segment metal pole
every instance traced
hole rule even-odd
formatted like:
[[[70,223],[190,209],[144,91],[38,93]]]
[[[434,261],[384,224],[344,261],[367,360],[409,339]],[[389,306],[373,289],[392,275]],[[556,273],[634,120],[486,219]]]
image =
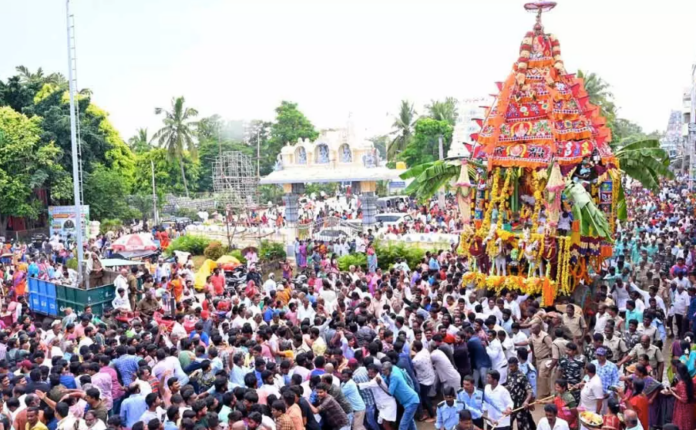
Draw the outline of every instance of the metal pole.
[[[444,160],[444,154],[443,139],[442,134],[438,135],[438,142],[439,160]],[[438,193],[438,205],[443,212],[445,209],[445,197],[444,192],[441,188]]]
[[[260,133],[261,129],[260,126],[257,130],[257,176],[260,180]]]
[[[696,65],[692,65],[692,77],[691,100],[689,124],[689,132],[688,139],[690,160],[689,164],[688,179],[688,188],[691,192],[693,188],[693,175],[694,167],[696,164],[694,158],[694,146],[696,143]]]
[[[153,207],[153,217],[155,225],[159,225],[157,206],[156,188],[155,181],[155,176],[154,161],[151,160],[152,183],[152,187]]]
[[[68,69],[71,130],[71,143],[73,175],[73,185],[76,225],[77,254],[78,264],[78,286],[83,277],[83,226],[81,202],[80,196],[79,167],[76,127],[75,102],[74,97],[75,87],[75,83],[73,79],[73,61],[71,45],[70,1],[66,0],[66,16],[67,32],[68,54]]]

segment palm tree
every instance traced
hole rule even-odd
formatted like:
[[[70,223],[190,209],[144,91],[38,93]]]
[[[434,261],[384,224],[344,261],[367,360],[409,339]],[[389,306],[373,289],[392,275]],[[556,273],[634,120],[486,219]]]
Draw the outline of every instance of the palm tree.
[[[44,75],[43,71],[41,67],[38,68],[36,73],[32,73],[26,66],[21,65],[16,67],[16,71],[19,73],[21,83],[33,83],[44,80]]]
[[[406,100],[402,100],[398,116],[396,116],[392,125],[394,130],[390,133],[396,135],[392,141],[388,144],[387,151],[387,160],[393,160],[396,156],[396,155],[405,149],[409,142],[413,134],[413,128],[415,124],[417,114],[412,103]]]
[[[426,108],[429,112],[429,116],[434,119],[440,121],[447,121],[450,125],[454,126],[458,117],[458,108],[456,99],[452,97],[448,97],[443,101],[431,101],[431,105],[426,105]]]
[[[147,128],[138,128],[136,135],[132,137],[128,140],[128,144],[131,150],[136,153],[142,153],[147,151],[150,147],[150,140],[148,136],[148,132]]]
[[[189,195],[184,168],[184,157],[185,151],[189,151],[192,157],[196,158],[197,154],[194,137],[196,122],[191,119],[198,115],[198,111],[194,108],[184,107],[185,100],[183,96],[172,99],[172,108],[170,112],[161,108],[155,108],[155,114],[159,114],[164,113],[164,127],[155,133],[152,140],[157,140],[160,148],[167,148],[170,159],[177,159],[180,166],[185,191],[187,198]]]

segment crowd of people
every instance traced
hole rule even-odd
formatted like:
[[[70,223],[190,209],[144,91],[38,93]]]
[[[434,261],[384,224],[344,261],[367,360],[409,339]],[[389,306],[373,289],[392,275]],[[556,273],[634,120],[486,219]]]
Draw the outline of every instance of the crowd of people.
[[[508,289],[498,292],[475,289],[462,281],[471,263],[452,249],[428,252],[419,266],[410,268],[402,259],[386,270],[379,269],[372,231],[362,235],[359,249],[318,242],[298,242],[297,265],[283,264],[282,274],[260,273],[250,264],[244,285],[230,289],[220,267],[208,279],[202,294],[194,289],[192,262],[172,263],[159,259],[119,272],[112,311],[96,316],[87,305],[83,313],[66,308],[61,319],[38,319],[27,307],[26,280],[32,276],[55,280],[71,250],[43,249],[37,254],[25,255],[2,266],[5,291],[0,317],[0,424],[4,430],[175,430],[261,429],[266,430],[412,430],[425,428],[465,430],[483,429],[556,430],[591,428],[579,419],[584,410],[600,414],[602,430],[696,429],[696,287],[694,283],[696,231],[693,200],[681,180],[667,184],[658,195],[636,188],[628,191],[629,221],[619,226],[613,254],[590,283],[581,283],[570,297],[559,297],[553,307],[541,307],[539,298]],[[369,265],[341,272],[330,255],[365,251]],[[98,257],[107,237],[92,245],[92,271],[102,270]]]

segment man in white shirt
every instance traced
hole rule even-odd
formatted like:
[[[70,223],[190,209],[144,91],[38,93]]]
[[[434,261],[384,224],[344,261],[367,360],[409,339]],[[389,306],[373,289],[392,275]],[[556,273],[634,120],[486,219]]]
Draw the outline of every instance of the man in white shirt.
[[[505,297],[505,301],[504,306],[505,309],[510,309],[512,316],[515,321],[521,321],[521,311],[519,305],[513,298],[512,293],[508,292]]]
[[[685,290],[684,284],[677,282],[677,289],[674,295],[674,301],[672,306],[677,326],[677,337],[681,338],[683,327],[684,326],[683,321],[684,317],[687,313],[687,310],[690,302],[690,298],[688,294]]]
[[[132,311],[129,300],[126,294],[126,288],[117,288],[117,293],[116,297],[112,300],[112,305],[115,310],[117,309],[128,312]]]
[[[540,420],[537,426],[537,430],[569,430],[568,423],[564,420],[557,417],[558,410],[555,404],[548,404],[544,406],[545,417]]]
[[[598,311],[596,315],[596,321],[594,331],[594,333],[598,333],[603,334],[607,322],[611,317],[606,311],[606,305],[602,303],[598,307]]]
[[[125,292],[125,298],[128,299],[128,283],[127,278],[128,270],[122,267],[119,274],[114,281],[114,286],[116,290],[123,289]],[[129,307],[130,309],[130,304]]]
[[[271,273],[268,278],[267,280],[263,285],[264,292],[265,292],[269,297],[271,292],[276,290],[277,285],[274,279],[275,276],[274,273]]]
[[[492,422],[493,425],[500,430],[510,429],[511,425],[510,414],[514,405],[509,392],[506,388],[499,384],[500,378],[500,373],[495,370],[490,370],[486,377],[487,384],[484,391],[483,411]]]

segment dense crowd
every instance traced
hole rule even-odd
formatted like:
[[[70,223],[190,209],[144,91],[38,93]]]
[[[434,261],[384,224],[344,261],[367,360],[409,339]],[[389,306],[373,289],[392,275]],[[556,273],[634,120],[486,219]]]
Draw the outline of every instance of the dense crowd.
[[[601,414],[604,430],[696,429],[696,290],[694,283],[696,233],[693,198],[677,180],[655,195],[639,188],[628,191],[629,221],[619,226],[613,255],[590,282],[580,284],[571,297],[559,297],[554,307],[541,307],[539,298],[512,291],[483,291],[462,283],[470,262],[450,249],[429,252],[415,268],[400,260],[388,270],[380,270],[371,232],[361,235],[356,247],[319,241],[297,241],[297,265],[283,264],[280,274],[257,272],[253,254],[243,284],[231,289],[221,268],[215,269],[201,293],[193,289],[194,271],[191,262],[148,261],[118,273],[113,311],[96,316],[88,306],[81,314],[67,308],[59,320],[36,318],[27,307],[27,278],[77,282],[77,274],[64,264],[72,252],[70,243],[52,239],[38,250],[11,244],[5,250],[15,255],[1,267],[6,292],[0,315],[0,424],[4,430],[161,430],[251,429],[276,430],[414,430],[417,422],[447,430],[499,429],[550,430],[589,428],[579,420],[583,410]],[[103,236],[88,244],[91,277],[104,270],[99,258],[111,238]],[[364,251],[369,265],[340,271],[334,255]]]

